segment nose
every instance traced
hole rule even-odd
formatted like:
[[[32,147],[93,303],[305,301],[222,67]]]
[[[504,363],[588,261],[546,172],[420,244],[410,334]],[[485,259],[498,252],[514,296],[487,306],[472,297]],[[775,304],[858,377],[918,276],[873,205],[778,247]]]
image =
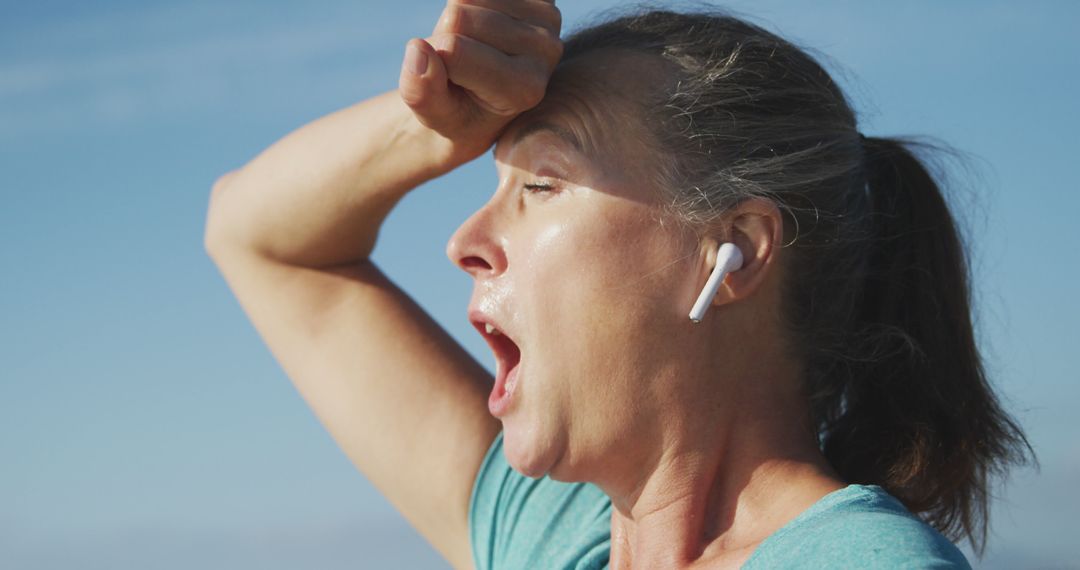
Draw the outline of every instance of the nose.
[[[501,235],[497,221],[496,211],[490,202],[462,223],[450,238],[446,248],[447,255],[452,262],[474,278],[497,275],[504,271],[506,267],[505,236]]]

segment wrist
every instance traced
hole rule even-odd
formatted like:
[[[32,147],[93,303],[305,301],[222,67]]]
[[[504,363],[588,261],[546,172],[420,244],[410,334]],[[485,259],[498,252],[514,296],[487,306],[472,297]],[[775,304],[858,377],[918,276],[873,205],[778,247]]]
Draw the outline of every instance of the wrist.
[[[449,134],[458,136],[451,138],[422,123],[417,116],[397,95],[395,105],[400,116],[399,131],[403,140],[413,150],[415,155],[429,165],[431,177],[435,177],[449,172],[462,165],[479,157],[492,147],[494,140],[491,136],[484,137],[480,132],[463,132],[459,130]],[[475,128],[469,130],[482,131]]]
[[[493,145],[493,141],[486,140],[476,140],[476,137],[465,137],[453,139],[425,126],[413,115],[411,120],[418,133],[426,140],[423,146],[431,159],[436,176],[447,173],[466,163],[470,162],[483,155]]]

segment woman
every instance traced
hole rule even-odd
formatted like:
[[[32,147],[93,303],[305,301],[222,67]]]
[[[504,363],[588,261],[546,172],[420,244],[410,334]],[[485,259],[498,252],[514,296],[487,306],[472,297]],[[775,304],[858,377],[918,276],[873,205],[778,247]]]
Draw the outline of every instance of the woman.
[[[582,30],[560,42],[560,11],[546,0],[451,0],[430,37],[408,42],[398,88],[325,117],[294,132],[215,184],[207,221],[205,244],[248,314],[302,395],[353,462],[456,568],[967,567],[967,561],[948,539],[969,538],[978,551],[985,531],[988,477],[1026,459],[1030,447],[987,383],[972,333],[965,254],[945,201],[908,142],[861,135],[845,97],[817,63],[781,38],[724,14],[639,11]],[[495,380],[369,260],[382,220],[407,191],[485,153],[493,145],[500,180],[492,198],[450,238],[447,255],[475,280],[467,316],[496,352]],[[721,244],[733,244],[742,261],[706,299],[700,323],[686,317],[717,265]]]

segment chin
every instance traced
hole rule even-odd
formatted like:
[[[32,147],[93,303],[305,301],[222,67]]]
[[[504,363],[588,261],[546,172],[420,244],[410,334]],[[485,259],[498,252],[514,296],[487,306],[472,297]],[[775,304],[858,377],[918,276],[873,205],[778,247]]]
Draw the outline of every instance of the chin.
[[[547,438],[538,437],[537,430],[532,426],[521,430],[512,419],[508,422],[504,421],[504,430],[503,451],[510,466],[516,471],[530,478],[541,478],[552,469],[554,451]]]

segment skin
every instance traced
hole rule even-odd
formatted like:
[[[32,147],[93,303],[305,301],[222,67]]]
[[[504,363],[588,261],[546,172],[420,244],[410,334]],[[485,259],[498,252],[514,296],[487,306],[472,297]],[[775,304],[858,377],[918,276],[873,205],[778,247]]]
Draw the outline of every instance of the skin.
[[[764,200],[746,200],[714,227],[693,233],[664,215],[651,174],[656,167],[654,146],[644,125],[627,119],[643,115],[630,96],[612,96],[596,87],[607,84],[613,93],[645,93],[650,87],[637,78],[663,77],[662,64],[647,57],[610,52],[586,56],[558,66],[542,104],[515,119],[499,138],[494,155],[500,182],[492,198],[460,227],[448,242],[447,255],[476,280],[472,303],[490,313],[521,349],[519,379],[509,411],[503,418],[505,455],[514,468],[527,476],[596,483],[613,501],[611,568],[738,567],[764,539],[825,495],[844,486],[818,450],[799,385],[799,363],[787,349],[777,313],[784,262],[782,220],[776,206]],[[732,241],[744,252],[744,268],[728,276],[701,324],[692,324],[686,316],[711,271],[719,242]],[[550,130],[537,130],[518,141],[519,133],[540,122],[559,126],[584,142],[581,152]],[[526,189],[526,184],[546,184],[550,188]]]
[[[481,460],[500,429],[505,429],[507,457],[523,474],[597,483],[612,499],[612,568],[731,567],[743,560],[760,541],[840,483],[828,470],[807,424],[794,360],[788,354],[776,316],[784,265],[779,214],[771,203],[744,201],[715,227],[689,233],[658,208],[656,148],[647,131],[644,95],[667,78],[657,62],[608,53],[562,63],[550,87],[547,82],[561,55],[559,11],[546,0],[450,0],[431,36],[408,42],[424,57],[404,61],[399,88],[339,110],[298,128],[214,184],[207,212],[204,245],[265,342],[304,399],[355,466],[455,568],[472,568],[467,515],[470,493]],[[491,376],[369,258],[381,224],[394,205],[411,190],[481,155],[497,141],[498,188],[490,202],[468,220],[448,243],[448,255],[477,280],[473,304],[490,312],[522,349],[521,383],[502,425],[486,409]],[[744,268],[730,275],[702,324],[692,325],[686,315],[711,270],[717,242],[734,241],[747,258]],[[541,120],[556,124],[582,139],[579,153],[545,130],[515,143],[517,136]],[[524,192],[524,183],[550,182],[551,190]]]

